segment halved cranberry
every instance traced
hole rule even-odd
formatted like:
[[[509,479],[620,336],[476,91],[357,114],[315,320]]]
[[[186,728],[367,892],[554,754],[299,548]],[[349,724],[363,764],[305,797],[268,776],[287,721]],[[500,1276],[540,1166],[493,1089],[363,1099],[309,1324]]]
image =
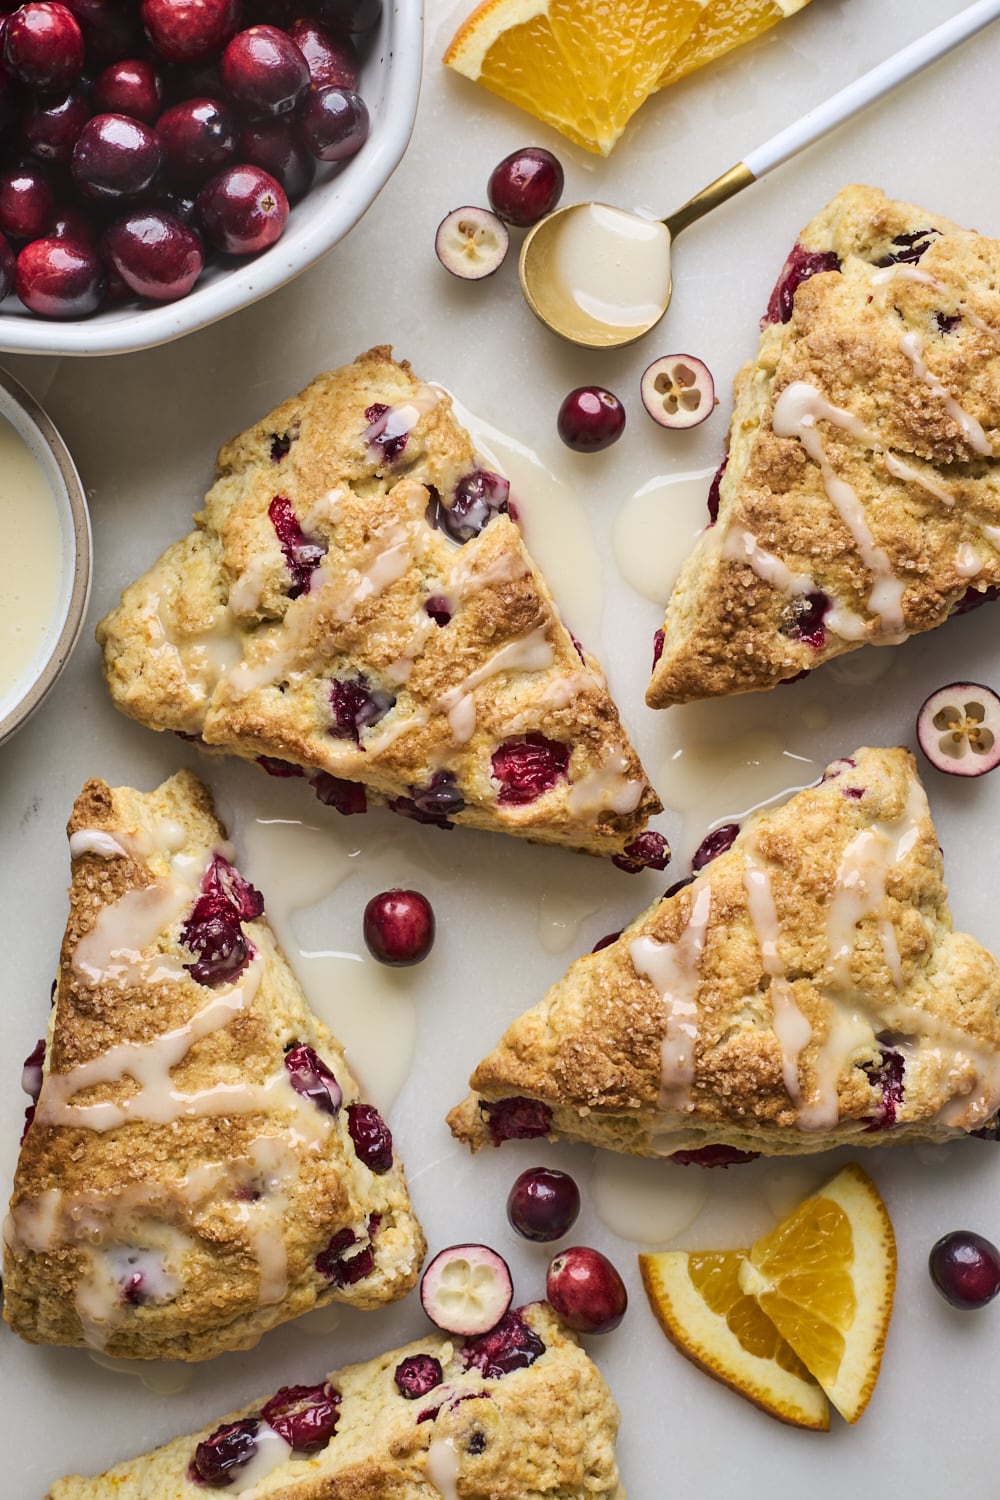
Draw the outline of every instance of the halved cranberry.
[[[728,452],[724,457],[715,474],[711,483],[707,500],[707,505],[710,521],[710,525],[714,525],[718,519],[719,509],[721,501],[721,482],[729,461]]]
[[[268,509],[268,515],[279,541],[285,562],[294,582],[287,595],[293,599],[309,591],[313,572],[320,564],[327,551],[326,543],[309,539],[304,532],[287,497],[278,494],[271,502]]]
[[[552,1129],[552,1111],[548,1105],[540,1101],[521,1096],[514,1096],[491,1102],[483,1101],[480,1105],[481,1112],[485,1115],[493,1144],[498,1146],[509,1140],[535,1139],[549,1135]]]
[[[890,242],[893,249],[873,263],[878,267],[884,268],[897,263],[916,264],[930,247],[935,236],[939,236],[941,232],[935,228],[927,228],[897,235]]]
[[[654,669],[661,658],[664,647],[665,639],[665,633],[663,628],[658,628],[654,634],[653,643],[653,658],[652,665]]]
[[[306,1044],[298,1044],[285,1053],[284,1062],[292,1088],[300,1095],[311,1100],[319,1110],[335,1116],[342,1104],[342,1091],[333,1073],[312,1047]]]
[[[374,1268],[374,1254],[370,1244],[350,1257],[345,1253],[360,1241],[351,1229],[345,1227],[332,1237],[325,1248],[315,1259],[314,1264],[317,1272],[338,1286],[352,1285],[368,1276]]]
[[[732,823],[722,825],[708,834],[699,845],[692,857],[692,870],[699,870],[730,848],[739,832],[739,824]]]
[[[570,746],[538,734],[511,737],[492,754],[491,763],[493,775],[502,785],[496,802],[501,806],[520,806],[529,804],[550,790],[561,780],[566,779],[570,753]]]
[[[359,745],[361,731],[380,721],[394,705],[395,699],[392,695],[382,690],[372,688],[367,677],[360,673],[352,677],[335,679],[330,683],[329,700],[334,716],[334,724],[327,730],[333,737],[350,739]]]
[[[612,863],[618,868],[630,873],[637,873],[645,869],[661,871],[666,868],[672,856],[664,836],[648,829],[624,847],[623,853],[612,856]]]
[[[414,1400],[427,1394],[443,1381],[443,1372],[441,1364],[435,1357],[424,1354],[405,1357],[396,1367],[394,1374],[394,1381],[402,1396],[408,1400]]]
[[[283,1438],[296,1453],[315,1453],[325,1447],[336,1432],[341,1400],[340,1394],[328,1381],[312,1386],[303,1385],[280,1388],[264,1406],[261,1413],[263,1420]]]
[[[195,1481],[215,1487],[228,1487],[238,1475],[234,1471],[250,1462],[257,1450],[256,1435],[260,1426],[260,1419],[255,1416],[220,1426],[210,1437],[197,1445],[190,1469],[191,1476]]]
[[[872,1085],[881,1088],[881,1098],[874,1114],[866,1123],[865,1130],[870,1133],[889,1128],[894,1125],[904,1097],[905,1058],[901,1052],[892,1048],[882,1048],[879,1066],[868,1071]]]
[[[310,781],[316,796],[324,805],[331,806],[342,815],[364,814],[367,810],[367,800],[364,787],[360,784],[335,777],[326,772],[318,772],[311,777]]]
[[[375,1175],[383,1175],[391,1169],[393,1158],[392,1134],[377,1110],[371,1104],[357,1103],[347,1107],[348,1129],[358,1157]]]
[[[529,1367],[545,1352],[545,1343],[524,1321],[517,1311],[509,1311],[491,1331],[465,1341],[461,1354],[465,1369],[475,1368],[486,1378],[498,1379],[513,1371]]]
[[[771,295],[766,313],[761,321],[761,329],[773,323],[787,323],[792,315],[795,292],[800,285],[815,274],[840,270],[840,260],[834,252],[812,252],[796,242],[784,265]]]
[[[746,1163],[758,1158],[761,1153],[753,1151],[743,1151],[727,1145],[717,1144],[694,1149],[682,1150],[673,1153],[668,1159],[672,1164],[695,1165],[703,1167],[725,1167]]]

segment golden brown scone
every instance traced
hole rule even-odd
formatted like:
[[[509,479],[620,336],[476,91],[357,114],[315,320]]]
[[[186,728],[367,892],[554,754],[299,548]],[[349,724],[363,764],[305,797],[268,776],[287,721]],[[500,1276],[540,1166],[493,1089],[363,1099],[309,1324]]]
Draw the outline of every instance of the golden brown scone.
[[[226,1493],[248,1500],[420,1500],[462,1496],[462,1500],[625,1500],[614,1455],[619,1413],[599,1371],[544,1302],[508,1314],[494,1333],[463,1341],[435,1333],[405,1347],[330,1374],[326,1379],[340,1400],[335,1433],[312,1455],[293,1449],[262,1415],[269,1397],[91,1480],[71,1476],[54,1483],[46,1500],[200,1500],[215,1491],[192,1479],[188,1466],[211,1462],[195,1455],[199,1445],[230,1423],[257,1420],[248,1437],[249,1463],[229,1470]],[[419,1394],[406,1398],[394,1378],[403,1361],[417,1359],[425,1372],[438,1362]],[[313,1387],[313,1400],[328,1395]]]
[[[320,776],[319,795],[342,811],[364,811],[367,799],[430,823],[444,820],[616,856],[635,842],[660,804],[627,738],[598,664],[569,635],[507,509],[507,482],[483,469],[443,390],[427,386],[381,347],[324,376],[224,447],[196,531],[170,548],[98,626],[109,688],[119,709],[153,728],[173,730],[250,759],[279,760]],[[652,844],[661,869],[666,844],[649,834]],[[459,546],[447,528],[469,538]]]
[[[337,1040],[310,1011],[262,915],[262,898],[237,872],[207,791],[185,771],[148,794],[91,780],[82,790],[69,823],[72,875],[70,907],[49,1025],[41,1094],[21,1148],[5,1232],[4,1316],[30,1343],[90,1344],[116,1356],[202,1360],[225,1350],[252,1347],[266,1329],[330,1300],[371,1308],[402,1297],[416,1281],[425,1247],[387,1127],[360,1095]]]
[[[805,228],[783,271],[762,326],[758,355],[737,377],[727,463],[720,477],[718,520],[703,533],[680,575],[666,612],[662,648],[646,695],[651,707],[768,688],[866,643],[893,645],[910,634],[934,628],[1000,586],[1000,487],[993,455],[1000,453],[1000,243],[869,188],[849,186]]]
[[[645,1157],[710,1150],[702,1160],[726,1159],[717,1147],[768,1154],[809,1153],[829,1148],[944,1139],[986,1127],[1000,1108],[1000,965],[972,937],[952,930],[937,839],[911,755],[903,749],[862,749],[829,767],[821,783],[748,820],[733,844],[686,885],[646,910],[611,946],[577,960],[538,1006],[521,1016],[471,1076],[472,1094],[448,1116],[452,1132],[473,1147],[547,1133]]]

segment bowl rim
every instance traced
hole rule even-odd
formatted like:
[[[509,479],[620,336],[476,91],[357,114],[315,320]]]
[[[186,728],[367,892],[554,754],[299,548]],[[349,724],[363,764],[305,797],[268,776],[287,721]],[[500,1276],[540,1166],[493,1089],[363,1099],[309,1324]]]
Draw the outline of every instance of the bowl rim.
[[[92,536],[86,493],[70,451],[56,426],[40,404],[8,371],[0,367],[0,390],[37,432],[43,444],[51,453],[63,485],[71,524],[69,533],[63,532],[70,549],[65,565],[72,568],[72,579],[63,622],[58,635],[35,680],[25,694],[0,721],[0,746],[20,728],[41,704],[66,666],[82,632],[90,595],[92,575]]]
[[[176,302],[137,308],[128,316],[105,323],[100,312],[90,318],[49,321],[26,314],[0,314],[0,351],[68,356],[97,356],[134,352],[162,345],[215,323],[287,284],[326,254],[360,221],[400,163],[414,126],[422,74],[424,0],[387,0],[382,28],[374,48],[385,58],[383,79],[393,85],[382,89],[375,128],[363,152],[364,174],[351,184],[351,199],[358,213],[344,233],[330,244],[323,212],[316,213],[314,222],[304,224],[291,244],[284,235],[271,248]]]

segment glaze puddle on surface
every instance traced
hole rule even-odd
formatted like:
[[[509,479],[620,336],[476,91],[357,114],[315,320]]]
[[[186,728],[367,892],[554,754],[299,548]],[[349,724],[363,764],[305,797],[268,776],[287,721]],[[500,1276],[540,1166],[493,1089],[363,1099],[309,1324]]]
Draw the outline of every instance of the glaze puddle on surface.
[[[666,605],[685,559],[708,522],[707,499],[715,469],[706,469],[673,476],[658,476],[644,485],[622,505],[614,525],[612,543],[616,564],[625,582],[643,597],[661,605]]]
[[[177,1395],[188,1389],[192,1383],[196,1372],[192,1366],[179,1361],[155,1361],[112,1358],[92,1349],[87,1351],[90,1360],[104,1370],[120,1375],[134,1376],[146,1389],[159,1396]]]
[[[57,611],[60,592],[63,548],[59,520],[54,499],[43,474],[29,448],[10,423],[0,417],[0,533],[6,541],[0,552],[0,718],[8,698],[11,704],[21,697],[37,674]]]
[[[628,1157],[605,1151],[597,1151],[590,1184],[593,1206],[603,1223],[622,1238],[645,1246],[662,1246],[687,1229],[700,1215],[710,1192],[709,1172],[696,1167],[679,1167],[664,1161]]]
[[[551,889],[542,892],[539,904],[538,935],[540,943],[546,952],[553,955],[565,953],[577,940],[582,923],[600,909],[600,900],[590,896]]]

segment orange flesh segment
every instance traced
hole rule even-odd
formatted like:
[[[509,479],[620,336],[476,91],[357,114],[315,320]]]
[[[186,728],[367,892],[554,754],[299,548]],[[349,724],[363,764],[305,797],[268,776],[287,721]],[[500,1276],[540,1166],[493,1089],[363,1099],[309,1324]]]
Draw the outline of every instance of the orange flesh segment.
[[[771,0],[710,0],[684,44],[670,60],[659,79],[659,87],[663,88],[721,57],[731,50],[752,40],[783,19],[791,7],[787,4],[785,10]],[[802,0],[802,7],[810,0]]]

